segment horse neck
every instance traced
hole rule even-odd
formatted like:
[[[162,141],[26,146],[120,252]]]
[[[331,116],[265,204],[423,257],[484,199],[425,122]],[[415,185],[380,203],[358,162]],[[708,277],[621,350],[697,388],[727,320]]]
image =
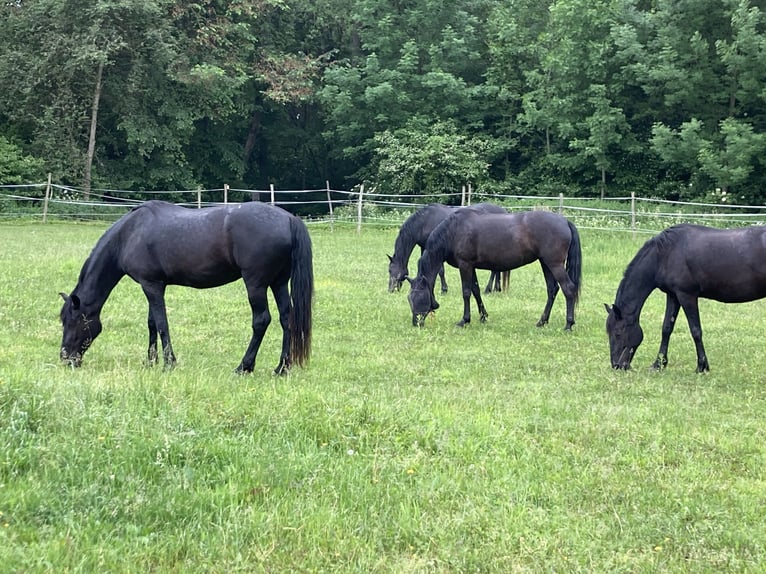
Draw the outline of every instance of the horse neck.
[[[98,243],[82,267],[77,285],[72,293],[77,295],[86,307],[93,312],[98,314],[106,301],[111,292],[125,274],[119,264],[118,239],[111,229]]]
[[[395,241],[394,252],[392,259],[404,268],[408,265],[411,254],[416,244],[417,244],[413,235],[404,226],[400,231]]]
[[[426,279],[429,285],[433,286],[436,280],[436,277],[444,261],[444,250],[438,247],[433,247],[435,248],[425,250],[419,261],[418,270],[418,274]]]
[[[625,274],[618,288],[615,303],[620,309],[624,315],[637,321],[647,299],[657,286],[656,279],[657,264],[658,260],[656,249],[653,245],[642,248],[626,270]]]

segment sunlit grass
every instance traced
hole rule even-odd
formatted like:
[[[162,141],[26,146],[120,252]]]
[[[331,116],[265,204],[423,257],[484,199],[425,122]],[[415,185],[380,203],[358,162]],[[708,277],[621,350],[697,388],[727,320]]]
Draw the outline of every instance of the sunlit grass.
[[[281,378],[270,375],[279,358],[280,330],[275,319],[264,341],[252,377],[233,374],[250,337],[250,314],[242,283],[202,292],[173,286],[168,291],[169,323],[179,364],[172,373],[146,367],[146,304],[139,287],[126,278],[116,289],[103,311],[104,330],[77,371],[58,365],[60,291],[70,291],[103,225],[21,224],[0,226],[0,478],[0,563],[9,571],[520,572],[758,571],[766,560],[766,528],[762,516],[766,464],[762,329],[766,302],[730,306],[704,301],[700,309],[712,372],[696,376],[694,348],[682,319],[670,345],[670,366],[659,374],[648,370],[658,346],[664,299],[658,292],[649,299],[642,321],[646,337],[628,374],[609,369],[603,303],[611,303],[624,267],[641,244],[626,234],[582,230],[585,283],[573,333],[564,332],[564,298],[556,302],[548,327],[534,328],[544,305],[544,282],[537,264],[512,272],[510,293],[487,295],[488,323],[455,328],[462,311],[457,272],[448,269],[451,290],[424,329],[412,329],[405,293],[387,294],[386,259],[397,230],[310,227],[314,244],[316,287],[314,347],[310,365]]]

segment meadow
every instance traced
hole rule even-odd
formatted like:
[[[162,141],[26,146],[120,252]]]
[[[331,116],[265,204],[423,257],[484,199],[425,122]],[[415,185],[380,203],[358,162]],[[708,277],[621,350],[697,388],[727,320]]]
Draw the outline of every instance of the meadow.
[[[81,266],[107,224],[5,223],[0,226],[0,559],[3,572],[761,572],[766,561],[766,388],[764,384],[766,300],[731,306],[703,300],[700,313],[712,372],[698,376],[693,345],[683,318],[671,340],[668,369],[649,371],[659,343],[664,296],[655,291],[641,315],[646,337],[628,373],[610,369],[603,303],[611,303],[624,268],[647,236],[581,228],[585,281],[573,332],[564,332],[564,300],[560,294],[547,327],[535,328],[545,300],[543,277],[537,263],[512,272],[510,292],[485,296],[490,320],[456,329],[462,310],[457,271],[447,269],[451,290],[422,330],[411,327],[406,292],[387,294],[387,253],[391,252],[397,229],[311,226],[316,284],[313,355],[308,367],[278,378],[271,374],[279,359],[280,331],[275,316],[250,377],[233,374],[250,337],[250,314],[242,282],[206,291],[169,287],[168,312],[178,366],[172,371],[146,367],[146,303],[139,287],[126,277],[113,292],[102,313],[104,329],[78,370],[63,366],[57,358],[61,339],[59,292],[73,289]]]

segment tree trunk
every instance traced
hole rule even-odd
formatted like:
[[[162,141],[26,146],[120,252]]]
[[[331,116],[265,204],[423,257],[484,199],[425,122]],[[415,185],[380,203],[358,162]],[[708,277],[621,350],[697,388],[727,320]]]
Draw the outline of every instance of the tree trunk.
[[[92,106],[88,146],[84,177],[84,195],[86,200],[90,198],[91,188],[91,178],[92,168],[95,152],[96,133],[98,113],[101,93],[102,89],[102,79],[104,66],[104,62],[99,62]]]

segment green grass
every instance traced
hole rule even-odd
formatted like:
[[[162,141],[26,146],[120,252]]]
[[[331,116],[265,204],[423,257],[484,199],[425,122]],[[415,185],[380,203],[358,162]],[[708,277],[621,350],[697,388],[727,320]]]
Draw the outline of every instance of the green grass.
[[[457,272],[447,270],[452,292],[439,298],[442,307],[423,329],[412,329],[405,293],[387,294],[386,255],[392,248],[396,230],[311,227],[316,285],[313,356],[309,367],[281,378],[270,375],[279,358],[280,330],[275,319],[264,341],[252,377],[233,374],[249,339],[249,311],[242,283],[205,291],[169,287],[168,308],[178,367],[172,372],[144,367],[146,304],[138,286],[127,278],[114,291],[102,313],[104,330],[77,371],[58,364],[60,291],[69,291],[104,224],[0,225],[0,565],[12,572],[759,572],[766,561],[766,391],[763,382],[765,301],[729,306],[703,300],[701,313],[711,372],[696,376],[694,349],[684,320],[671,341],[669,367],[660,374],[647,370],[657,350],[664,298],[659,292],[650,297],[642,318],[646,338],[629,373],[610,369],[602,303],[611,302],[625,266],[641,244],[626,234],[582,229],[585,283],[574,332],[564,332],[564,298],[556,302],[549,327],[534,328],[544,303],[544,280],[537,264],[512,272],[510,293],[486,296],[489,322],[456,329],[462,310]]]

